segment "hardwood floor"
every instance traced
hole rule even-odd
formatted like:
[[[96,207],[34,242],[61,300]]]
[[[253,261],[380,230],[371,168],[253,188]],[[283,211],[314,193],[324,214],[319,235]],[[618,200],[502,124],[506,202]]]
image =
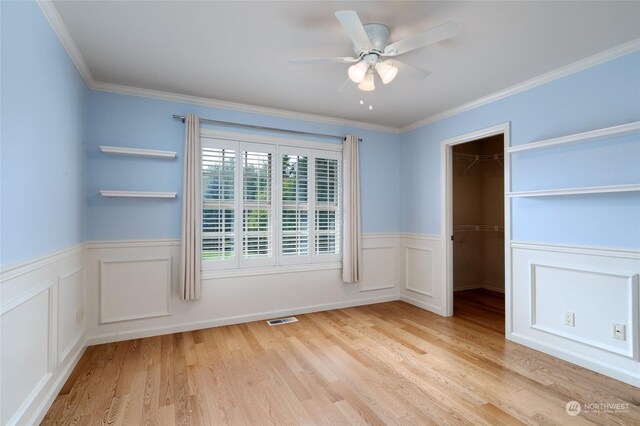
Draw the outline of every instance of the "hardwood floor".
[[[394,302],[297,316],[298,323],[269,327],[263,321],[89,347],[48,412],[43,424],[115,425],[156,424],[212,425],[319,424],[587,424],[640,424],[640,393],[639,389],[504,340],[504,303],[500,296],[486,291],[456,292],[454,318],[444,318],[401,302]],[[569,402],[622,404],[614,413],[581,412],[577,417],[569,416],[564,407]]]

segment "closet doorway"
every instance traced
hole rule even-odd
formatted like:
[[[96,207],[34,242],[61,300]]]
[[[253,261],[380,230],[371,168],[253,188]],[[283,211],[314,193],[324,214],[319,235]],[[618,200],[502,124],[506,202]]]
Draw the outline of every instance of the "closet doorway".
[[[459,316],[482,322],[496,330],[504,330],[508,339],[510,332],[510,312],[509,251],[505,243],[510,240],[510,209],[505,207],[505,192],[510,177],[508,159],[505,164],[505,150],[509,143],[509,125],[505,124],[444,141],[442,147],[444,164],[443,171],[443,234],[444,270],[446,289],[447,315]]]
[[[488,318],[494,318],[499,314],[500,327],[504,327],[504,290],[505,286],[504,231],[504,136],[501,134],[457,145],[452,147],[452,192],[453,244],[452,255],[454,316],[486,313]]]

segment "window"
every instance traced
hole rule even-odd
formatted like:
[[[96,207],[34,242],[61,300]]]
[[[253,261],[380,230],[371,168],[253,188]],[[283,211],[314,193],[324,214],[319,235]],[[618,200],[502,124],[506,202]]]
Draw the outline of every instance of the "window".
[[[286,145],[226,140],[202,136],[202,180],[203,206],[202,251],[203,269],[208,270],[331,262],[340,261],[341,165],[340,145],[330,145],[325,149]]]

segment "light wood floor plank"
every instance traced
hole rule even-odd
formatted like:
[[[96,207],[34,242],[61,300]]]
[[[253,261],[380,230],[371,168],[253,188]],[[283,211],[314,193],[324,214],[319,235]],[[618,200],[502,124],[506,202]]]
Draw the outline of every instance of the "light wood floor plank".
[[[271,327],[262,321],[88,347],[41,424],[48,425],[283,425],[393,425],[460,425],[575,425],[640,425],[640,389],[562,361],[504,339],[504,296],[479,289],[455,293],[455,317],[444,318],[399,301],[296,316],[299,322]],[[597,413],[585,411],[573,418],[565,412],[566,402],[574,400],[584,403],[628,403],[628,411]]]

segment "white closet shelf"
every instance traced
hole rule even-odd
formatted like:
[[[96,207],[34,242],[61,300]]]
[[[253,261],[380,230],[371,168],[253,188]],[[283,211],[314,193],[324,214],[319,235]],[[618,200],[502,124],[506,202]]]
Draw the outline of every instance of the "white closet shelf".
[[[176,152],[172,151],[152,150],[148,149],[130,148],[125,147],[105,146],[101,145],[100,149],[103,153],[110,154],[124,155],[137,156],[157,158],[161,158],[170,159],[176,158]]]
[[[106,197],[120,197],[143,198],[176,198],[177,194],[176,192],[155,192],[133,191],[126,191],[104,190],[99,190],[101,196]]]
[[[598,186],[575,188],[566,188],[546,190],[521,191],[515,192],[509,192],[505,194],[508,197],[535,197],[558,196],[570,195],[593,194],[624,192],[633,192],[640,191],[640,184],[627,184],[623,185]]]
[[[507,153],[512,153],[538,149],[567,144],[590,141],[593,141],[610,137],[617,137],[624,136],[636,133],[640,133],[640,121],[637,121],[621,125],[580,133],[565,136],[521,145],[513,146],[506,149]]]

